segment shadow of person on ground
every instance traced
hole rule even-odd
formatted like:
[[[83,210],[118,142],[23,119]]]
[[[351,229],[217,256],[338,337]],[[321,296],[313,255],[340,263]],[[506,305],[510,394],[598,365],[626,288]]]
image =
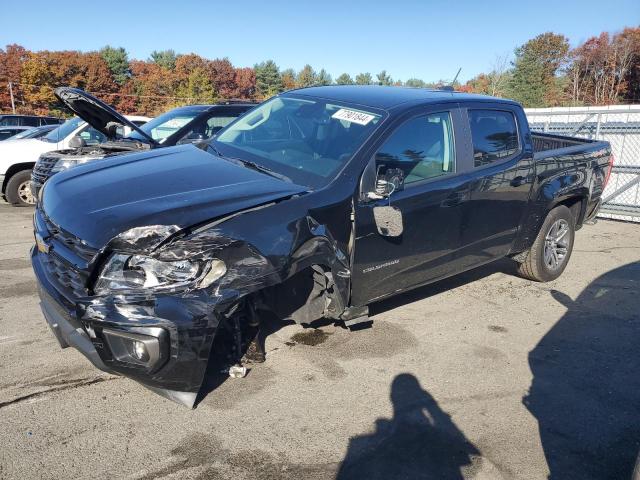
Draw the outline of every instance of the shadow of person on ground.
[[[534,377],[529,393],[522,401],[538,421],[541,440],[550,472],[549,479],[627,479],[631,476],[640,441],[640,261],[615,269],[597,278],[579,296],[575,301],[559,291],[552,291],[553,297],[567,308],[567,312],[547,333],[529,355],[529,363]]]
[[[472,456],[480,456],[478,449],[466,439],[447,413],[441,410],[434,398],[421,387],[416,377],[410,374],[401,374],[394,378],[391,388],[391,399],[393,406],[393,415],[391,419],[380,418],[375,421],[375,433],[355,437],[350,440],[348,450],[336,476],[337,480],[365,479],[369,480],[418,479],[462,479],[464,467],[472,466]]]

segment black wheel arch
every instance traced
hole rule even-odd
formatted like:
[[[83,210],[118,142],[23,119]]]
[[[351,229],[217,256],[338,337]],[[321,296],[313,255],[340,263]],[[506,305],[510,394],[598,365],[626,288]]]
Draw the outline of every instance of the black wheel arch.
[[[31,170],[35,166],[35,162],[24,162],[11,165],[6,172],[2,185],[2,194],[6,194],[6,186],[10,179],[17,173],[24,170]]]

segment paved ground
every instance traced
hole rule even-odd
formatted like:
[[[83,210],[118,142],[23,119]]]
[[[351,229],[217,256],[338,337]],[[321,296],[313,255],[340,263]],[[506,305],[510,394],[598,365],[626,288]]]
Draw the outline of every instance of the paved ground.
[[[640,225],[604,221],[579,231],[571,264],[559,281],[538,285],[513,276],[509,262],[502,262],[374,306],[374,328],[352,333],[333,326],[323,327],[324,341],[313,346],[290,340],[303,328],[289,325],[267,338],[268,360],[241,380],[228,380],[192,411],[157,396],[132,381],[99,372],[73,349],[60,350],[39,311],[27,254],[32,242],[29,209],[17,209],[1,204],[0,215],[0,478],[235,478],[239,479],[362,478],[475,478],[482,479],[523,478],[627,478],[640,444]]]

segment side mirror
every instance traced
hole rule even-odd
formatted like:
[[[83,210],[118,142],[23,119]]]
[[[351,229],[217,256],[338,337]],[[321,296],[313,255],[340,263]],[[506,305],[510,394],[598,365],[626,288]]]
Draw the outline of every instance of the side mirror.
[[[375,192],[368,192],[368,198],[373,200],[378,199],[387,198],[394,192],[403,190],[404,186],[404,173],[402,169],[398,168],[387,168],[383,165],[378,167],[378,171],[376,177],[376,183]]]
[[[394,206],[389,205],[387,206],[375,206],[373,209],[373,213],[377,231],[380,235],[393,238],[400,237],[403,233],[403,216],[401,210]]]
[[[110,140],[115,139],[119,136],[118,133],[118,129],[123,127],[121,125],[115,122],[108,122],[106,126],[107,134],[107,135]]]
[[[203,134],[199,133],[193,133],[189,135],[185,137],[184,137],[177,142],[178,145],[194,143],[204,140],[206,138]]]
[[[81,148],[86,146],[86,141],[82,138],[81,137],[76,135],[69,140],[69,147],[72,148]]]

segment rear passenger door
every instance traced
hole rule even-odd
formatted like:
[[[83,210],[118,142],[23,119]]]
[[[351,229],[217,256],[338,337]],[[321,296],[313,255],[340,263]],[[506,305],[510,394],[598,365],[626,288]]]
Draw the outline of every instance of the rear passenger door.
[[[524,112],[516,106],[504,103],[470,103],[462,105],[467,131],[466,139],[473,153],[472,157],[464,159],[464,170],[470,173],[469,198],[464,205],[462,214],[461,241],[457,262],[459,269],[465,269],[479,265],[508,254],[526,209],[533,180],[533,150]]]

